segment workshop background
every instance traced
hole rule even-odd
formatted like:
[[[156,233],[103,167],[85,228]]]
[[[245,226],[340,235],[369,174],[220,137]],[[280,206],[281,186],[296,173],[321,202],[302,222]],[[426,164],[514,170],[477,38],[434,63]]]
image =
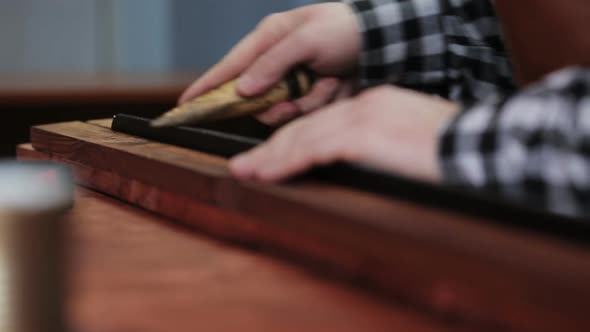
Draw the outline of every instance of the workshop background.
[[[319,1],[307,0],[54,0],[0,0],[0,78],[2,73],[105,72],[163,72],[202,69],[214,64],[227,50],[256,25],[259,20],[268,14]]]

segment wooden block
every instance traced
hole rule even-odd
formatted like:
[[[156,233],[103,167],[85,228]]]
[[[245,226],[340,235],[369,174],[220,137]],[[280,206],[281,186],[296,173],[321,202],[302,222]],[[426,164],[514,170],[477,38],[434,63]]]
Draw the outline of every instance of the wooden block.
[[[198,75],[165,73],[153,74],[119,74],[113,73],[83,74],[37,75],[15,75],[3,73],[0,83],[0,112],[4,118],[11,120],[0,122],[0,157],[15,157],[14,147],[29,140],[29,128],[34,125],[57,122],[92,119],[111,116],[123,112],[149,117],[157,116],[176,105],[177,100],[181,93]]]
[[[86,123],[95,125],[106,128],[111,128],[112,120],[112,118],[108,118],[106,119],[100,119],[87,121]]]
[[[545,331],[563,330],[584,331],[590,327],[590,321],[585,310],[590,304],[590,289],[587,285],[590,275],[590,253],[586,247],[580,247],[542,236],[495,226],[491,223],[449,212],[315,183],[301,183],[284,186],[261,186],[257,184],[237,182],[230,178],[223,159],[114,132],[97,124],[71,122],[35,127],[31,132],[33,147],[53,159],[72,165],[77,171],[81,183],[164,215],[169,216],[225,238],[253,243],[291,254],[314,266],[337,271],[345,278],[364,281],[394,298],[425,311],[438,318],[452,318],[459,326],[481,330]]]

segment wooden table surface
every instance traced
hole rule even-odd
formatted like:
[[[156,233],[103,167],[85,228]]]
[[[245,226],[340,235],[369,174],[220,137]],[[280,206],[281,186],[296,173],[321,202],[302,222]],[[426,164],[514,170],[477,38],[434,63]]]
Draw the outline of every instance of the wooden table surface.
[[[419,314],[380,300],[372,294],[313,274],[305,269],[249,249],[234,246],[213,240],[191,229],[186,229],[164,219],[88,190],[79,189],[75,206],[68,216],[70,230],[69,317],[74,331],[86,332],[159,331],[402,331],[446,331]]]
[[[155,73],[106,73],[82,73],[26,74],[3,75],[0,81],[0,107],[23,107],[42,106],[46,107],[52,104],[60,105],[75,104],[96,104],[133,103],[145,104],[175,101],[183,90],[199,75],[195,73],[175,73],[171,72]]]

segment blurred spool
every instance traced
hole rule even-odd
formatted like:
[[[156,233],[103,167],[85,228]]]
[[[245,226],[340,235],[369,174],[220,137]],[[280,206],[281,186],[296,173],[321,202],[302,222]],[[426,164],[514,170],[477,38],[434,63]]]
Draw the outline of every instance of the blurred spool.
[[[32,163],[0,162],[0,331],[15,332],[37,332],[42,331],[55,332],[64,331],[63,306],[63,252],[62,248],[63,222],[63,214],[73,203],[73,185],[69,171],[59,166],[46,163]]]

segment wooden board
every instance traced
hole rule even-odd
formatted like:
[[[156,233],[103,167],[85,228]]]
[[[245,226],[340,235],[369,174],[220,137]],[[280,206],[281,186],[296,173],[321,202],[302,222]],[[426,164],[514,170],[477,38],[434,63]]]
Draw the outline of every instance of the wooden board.
[[[586,331],[590,326],[586,310],[590,303],[590,253],[587,249],[550,238],[495,226],[491,223],[406,202],[389,200],[371,195],[314,183],[300,183],[281,186],[261,186],[257,184],[236,182],[227,175],[226,160],[113,132],[101,123],[72,122],[35,127],[31,132],[32,146],[48,158],[74,166],[80,183],[221,237],[259,245],[290,256],[324,271],[335,271],[342,278],[362,283],[412,307],[465,328],[479,330],[539,331]],[[21,156],[35,153],[21,146]]]
[[[73,331],[85,332],[90,331],[114,332],[125,331],[177,332],[208,331],[226,332],[241,331],[376,331],[441,332],[448,331],[414,312],[373,299],[367,292],[351,289],[314,276],[302,269],[255,252],[221,243],[196,234],[154,215],[87,190],[79,190],[74,208],[68,215],[70,235],[68,245],[70,257],[69,290],[69,320]]]

